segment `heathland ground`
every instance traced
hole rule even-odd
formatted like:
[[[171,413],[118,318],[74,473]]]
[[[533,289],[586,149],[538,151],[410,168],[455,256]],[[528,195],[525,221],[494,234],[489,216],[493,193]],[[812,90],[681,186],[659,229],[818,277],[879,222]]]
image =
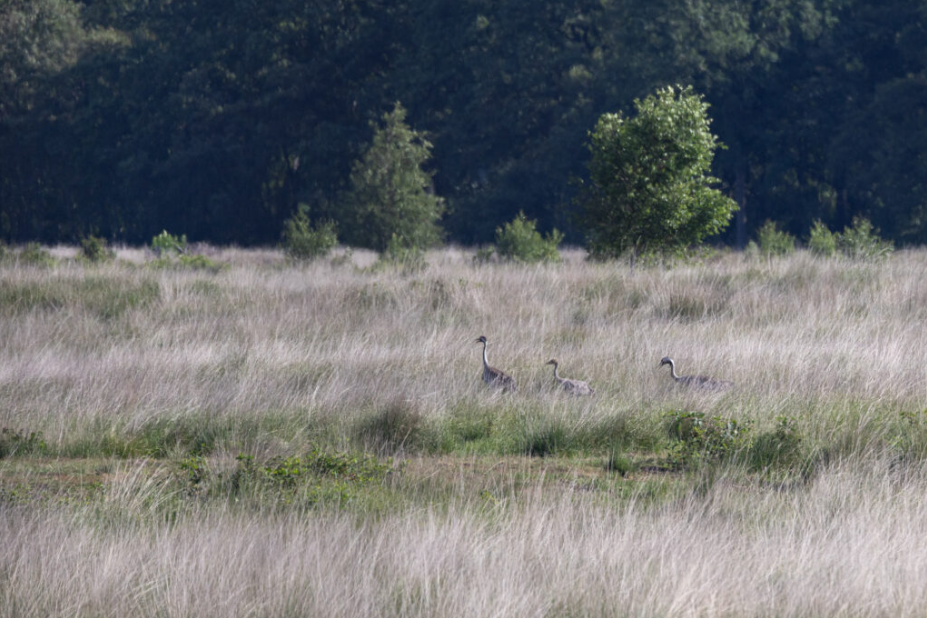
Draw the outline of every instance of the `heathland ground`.
[[[426,254],[427,265],[390,266],[363,251],[305,265],[287,264],[279,251],[208,250],[219,269],[194,269],[156,262],[143,250],[119,249],[116,260],[99,266],[72,259],[73,250],[55,248],[55,263],[33,264],[7,257],[0,270],[0,618],[24,616],[923,616],[927,593],[927,250],[900,251],[878,262],[817,258],[805,252],[771,260],[726,252],[667,267],[587,262],[582,251],[565,250],[563,264],[475,264],[470,251],[451,248]],[[489,361],[517,379],[517,393],[498,393],[481,382],[480,334],[489,338]],[[681,374],[707,374],[735,383],[727,390],[690,389],[673,383],[660,358],[672,355]],[[560,393],[545,362],[558,357],[561,375],[589,381],[598,392],[591,398]]]

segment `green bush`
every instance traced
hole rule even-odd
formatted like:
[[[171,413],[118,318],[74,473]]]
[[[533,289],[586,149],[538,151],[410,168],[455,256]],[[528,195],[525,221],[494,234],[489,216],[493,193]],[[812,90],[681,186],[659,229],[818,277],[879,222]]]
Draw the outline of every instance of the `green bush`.
[[[720,461],[728,458],[748,444],[749,427],[739,424],[737,420],[721,416],[707,417],[701,412],[676,411],[668,414],[669,421],[668,433],[672,441],[669,451],[669,462],[671,466],[679,468],[703,462]]]
[[[748,455],[751,466],[756,469],[791,465],[799,458],[803,438],[797,427],[796,420],[790,417],[781,416],[776,419],[776,425],[773,430],[757,435],[750,447]]]
[[[48,449],[42,436],[41,432],[28,432],[13,430],[5,427],[0,430],[0,459],[16,455],[21,455],[43,453]]]
[[[866,260],[882,259],[888,256],[894,249],[892,242],[883,240],[868,219],[855,217],[851,227],[845,227],[842,233],[832,233],[827,226],[820,221],[816,221],[810,231],[809,240],[809,249],[815,254],[825,256],[833,256],[840,253],[851,259]]]
[[[312,260],[318,258],[325,257],[337,244],[336,224],[332,221],[321,221],[314,228],[309,217],[309,207],[305,204],[300,204],[295,214],[284,222],[283,243],[285,253],[290,259],[299,260]]]
[[[203,255],[197,254],[192,255],[183,254],[176,256],[162,256],[150,262],[149,267],[157,269],[182,270],[188,270],[205,271],[213,273],[217,273],[226,268],[225,264],[216,262]]]
[[[494,246],[480,247],[476,251],[473,258],[473,262],[477,264],[486,264],[492,262],[496,253],[496,250]]]
[[[404,450],[418,450],[426,440],[426,419],[419,409],[413,404],[403,399],[396,399],[387,403],[372,414],[360,421],[355,432],[356,437],[363,443],[372,445],[378,449],[393,452]]]
[[[877,231],[868,219],[855,217],[852,227],[846,227],[842,233],[838,235],[837,244],[840,250],[848,257],[855,259],[881,259],[887,257],[894,249],[892,242],[881,239]]]
[[[17,258],[19,262],[37,266],[54,266],[55,260],[47,250],[43,248],[37,243],[31,242],[19,251]]]
[[[115,259],[115,252],[111,249],[107,248],[107,243],[104,239],[91,235],[80,240],[80,256],[84,259],[92,263],[100,263]]]
[[[780,230],[775,222],[767,220],[759,230],[757,235],[759,251],[766,256],[781,256],[793,253],[795,249],[795,237],[788,233]]]
[[[817,255],[828,257],[836,256],[838,236],[831,232],[827,226],[821,220],[816,220],[810,230],[808,245],[811,252]]]
[[[528,220],[523,212],[519,212],[516,218],[502,227],[496,229],[495,236],[497,254],[502,258],[524,263],[547,262],[559,262],[561,258],[557,248],[564,236],[556,228],[544,239],[536,229],[536,220]]]
[[[186,253],[187,249],[187,239],[185,235],[178,237],[169,233],[165,230],[153,238],[151,244],[151,249],[159,257],[148,264],[150,267],[160,269],[198,270],[207,271],[215,273],[221,271],[226,265],[211,260],[205,256],[197,254],[191,255]]]
[[[153,237],[150,245],[153,252],[160,257],[165,257],[182,254],[186,251],[187,241],[185,234],[179,237],[170,234],[165,230]]]
[[[380,256],[380,264],[397,265],[410,272],[417,272],[425,269],[428,265],[426,260],[424,251],[419,247],[415,246],[411,246],[401,240],[398,236],[394,234],[386,248]]]

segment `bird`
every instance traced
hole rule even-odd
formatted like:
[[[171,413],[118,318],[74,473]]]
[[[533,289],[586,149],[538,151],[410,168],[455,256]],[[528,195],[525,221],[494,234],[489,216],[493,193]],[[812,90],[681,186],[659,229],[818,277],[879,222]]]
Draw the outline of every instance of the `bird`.
[[[515,381],[513,377],[500,370],[489,365],[487,359],[487,354],[486,350],[487,344],[487,340],[485,336],[481,336],[474,341],[483,344],[482,360],[483,364],[483,369],[482,378],[485,383],[494,387],[501,387],[505,391],[516,391],[516,386]]]
[[[660,367],[669,363],[671,370],[671,375],[675,382],[689,386],[713,389],[724,389],[733,386],[732,382],[712,377],[696,375],[694,376],[677,376],[675,369],[675,365],[673,359],[669,357],[665,357],[661,359]]]
[[[568,393],[579,396],[588,395],[593,395],[596,391],[585,381],[563,378],[559,377],[558,372],[558,359],[552,358],[545,364],[552,364],[554,367],[553,372],[555,380],[559,382],[563,389]]]

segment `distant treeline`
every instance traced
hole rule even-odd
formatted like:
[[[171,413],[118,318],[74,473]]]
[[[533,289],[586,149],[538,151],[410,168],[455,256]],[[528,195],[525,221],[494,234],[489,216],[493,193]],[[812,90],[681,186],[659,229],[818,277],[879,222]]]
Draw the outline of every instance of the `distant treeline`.
[[[447,201],[442,225],[449,240],[467,244],[491,241],[495,228],[523,211],[542,230],[561,229],[569,242],[583,242],[573,199],[586,174],[588,135],[601,113],[633,110],[633,101],[666,84],[691,84],[711,105],[712,129],[726,146],[714,160],[722,190],[744,206],[722,241],[742,245],[767,219],[803,238],[817,219],[838,230],[858,216],[870,218],[885,238],[901,243],[927,243],[927,0],[584,0],[533,2],[469,0],[0,0],[0,237],[7,241],[74,241],[89,234],[132,243],[147,242],[164,228],[193,240],[249,245],[278,242],[284,222],[304,202],[313,218],[338,220],[352,164],[369,145],[374,123],[398,101],[408,110],[407,123],[433,142],[434,192]]]

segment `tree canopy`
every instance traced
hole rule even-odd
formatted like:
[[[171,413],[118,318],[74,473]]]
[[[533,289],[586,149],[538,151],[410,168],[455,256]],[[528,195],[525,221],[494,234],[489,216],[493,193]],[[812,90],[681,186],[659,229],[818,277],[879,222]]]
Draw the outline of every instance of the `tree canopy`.
[[[433,192],[447,203],[441,224],[450,242],[491,243],[495,229],[523,211],[543,231],[562,229],[571,244],[584,239],[575,217],[576,178],[588,180],[586,137],[603,113],[632,113],[633,102],[671,83],[691,84],[712,107],[713,129],[728,149],[719,153],[710,172],[721,180],[719,189],[739,202],[738,225],[719,236],[723,242],[740,243],[769,219],[794,235],[805,236],[815,220],[838,230],[863,216],[900,244],[927,242],[927,206],[923,178],[927,136],[922,129],[927,78],[927,3],[921,1],[807,0],[624,0],[617,2],[570,0],[527,4],[469,0],[242,0],[173,2],[163,0],[0,0],[0,238],[9,241],[75,241],[88,235],[140,244],[164,229],[215,243],[273,244],[300,203],[311,204],[314,219],[335,221],[345,234],[352,215],[342,199],[351,182],[352,165],[371,147],[377,121],[400,100],[409,126],[430,136]]]
[[[590,186],[581,197],[591,254],[597,257],[617,257],[629,252],[634,255],[673,251],[701,242],[706,236],[719,233],[726,228],[737,204],[711,186],[718,180],[708,175],[717,145],[716,137],[709,130],[708,105],[688,87],[683,89],[669,86],[642,100],[635,100],[636,116],[626,118],[623,114],[603,114],[590,137]]]

